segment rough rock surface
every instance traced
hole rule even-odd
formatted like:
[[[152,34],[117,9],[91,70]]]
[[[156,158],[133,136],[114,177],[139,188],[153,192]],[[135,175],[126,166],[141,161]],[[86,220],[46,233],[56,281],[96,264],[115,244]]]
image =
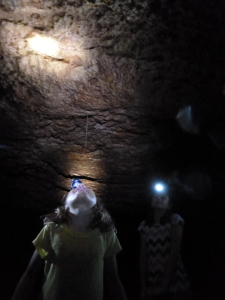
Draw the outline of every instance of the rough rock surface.
[[[133,0],[90,0],[53,0],[49,1],[39,0],[1,0],[0,5],[0,81],[1,85],[0,112],[1,123],[0,132],[0,142],[1,190],[7,199],[24,198],[24,206],[48,209],[55,206],[69,189],[71,178],[79,177],[96,191],[97,196],[105,201],[107,205],[136,207],[144,201],[146,181],[156,171],[168,172],[179,167],[189,146],[183,141],[193,138],[181,131],[175,117],[184,105],[195,105],[201,109],[206,132],[216,118],[222,117],[224,111],[223,94],[225,58],[224,26],[225,4],[218,0],[205,1]],[[183,158],[179,158],[178,152],[183,153]]]

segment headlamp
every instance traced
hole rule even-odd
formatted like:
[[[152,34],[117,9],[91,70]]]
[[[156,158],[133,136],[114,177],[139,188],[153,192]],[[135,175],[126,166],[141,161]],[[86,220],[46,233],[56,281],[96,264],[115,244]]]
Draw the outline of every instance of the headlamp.
[[[168,187],[166,183],[160,182],[156,182],[153,186],[153,194],[155,195],[159,195],[168,194]]]
[[[74,178],[73,180],[72,178],[71,189],[75,189],[79,186],[78,185],[82,184],[81,180],[77,179]]]

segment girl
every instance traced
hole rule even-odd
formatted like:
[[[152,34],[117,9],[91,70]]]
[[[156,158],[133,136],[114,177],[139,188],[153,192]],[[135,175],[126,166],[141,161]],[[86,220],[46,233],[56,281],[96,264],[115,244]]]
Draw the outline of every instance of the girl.
[[[116,254],[121,251],[121,247],[117,238],[112,220],[108,213],[97,200],[94,191],[82,184],[80,180],[74,179],[71,186],[72,190],[68,194],[64,202],[64,206],[60,207],[52,214],[45,216],[44,222],[45,226],[33,242],[36,249],[25,273],[22,277],[17,287],[13,296],[13,300],[35,299],[35,295],[42,284],[42,274],[44,269],[45,278],[42,290],[41,296],[43,300],[103,300],[103,274],[104,276],[104,284],[108,292],[107,299],[126,300],[125,293],[117,272]]]
[[[147,300],[163,299],[184,300],[191,299],[190,294],[190,287],[187,275],[180,257],[180,252],[182,237],[184,221],[178,214],[171,214],[171,203],[166,185],[159,184],[155,186],[156,190],[153,195],[151,203],[151,207],[153,211],[153,221],[149,218],[141,223],[138,229],[140,232],[140,261],[141,283],[141,298]]]

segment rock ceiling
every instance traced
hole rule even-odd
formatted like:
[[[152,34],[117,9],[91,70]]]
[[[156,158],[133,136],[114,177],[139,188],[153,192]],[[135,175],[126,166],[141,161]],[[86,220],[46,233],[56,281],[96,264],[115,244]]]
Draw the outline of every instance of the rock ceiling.
[[[0,81],[1,85],[0,114],[0,147],[1,185],[2,195],[10,202],[16,198],[23,199],[23,205],[28,207],[47,208],[55,206],[69,189],[71,178],[79,177],[96,191],[97,196],[105,201],[107,205],[128,206],[142,203],[145,193],[146,181],[157,171],[172,171],[179,167],[178,151],[171,155],[174,149],[180,148],[181,154],[189,150],[185,141],[195,139],[195,136],[185,133],[176,121],[178,111],[187,105],[193,105],[200,113],[204,130],[208,132],[217,118],[222,118],[224,110],[223,95],[225,57],[224,28],[225,5],[220,1],[209,1],[207,8],[204,1],[163,1],[128,0],[124,1],[103,0],[89,1],[81,0],[59,1],[30,0],[4,1],[0,2],[0,60]],[[163,158],[158,154],[163,152]]]

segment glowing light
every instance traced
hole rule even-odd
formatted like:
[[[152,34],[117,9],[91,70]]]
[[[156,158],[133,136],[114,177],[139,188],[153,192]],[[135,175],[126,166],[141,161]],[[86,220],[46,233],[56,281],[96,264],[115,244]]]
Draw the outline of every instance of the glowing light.
[[[162,192],[164,190],[164,186],[161,184],[156,184],[155,186],[155,190],[159,192]]]
[[[28,38],[28,43],[31,49],[39,53],[40,54],[55,57],[58,55],[59,49],[59,43],[54,39],[49,37],[45,37],[37,34],[35,36],[29,39]]]
[[[162,182],[158,182],[154,184],[152,188],[153,190],[153,194],[167,194],[168,192],[168,185],[166,183]]]

